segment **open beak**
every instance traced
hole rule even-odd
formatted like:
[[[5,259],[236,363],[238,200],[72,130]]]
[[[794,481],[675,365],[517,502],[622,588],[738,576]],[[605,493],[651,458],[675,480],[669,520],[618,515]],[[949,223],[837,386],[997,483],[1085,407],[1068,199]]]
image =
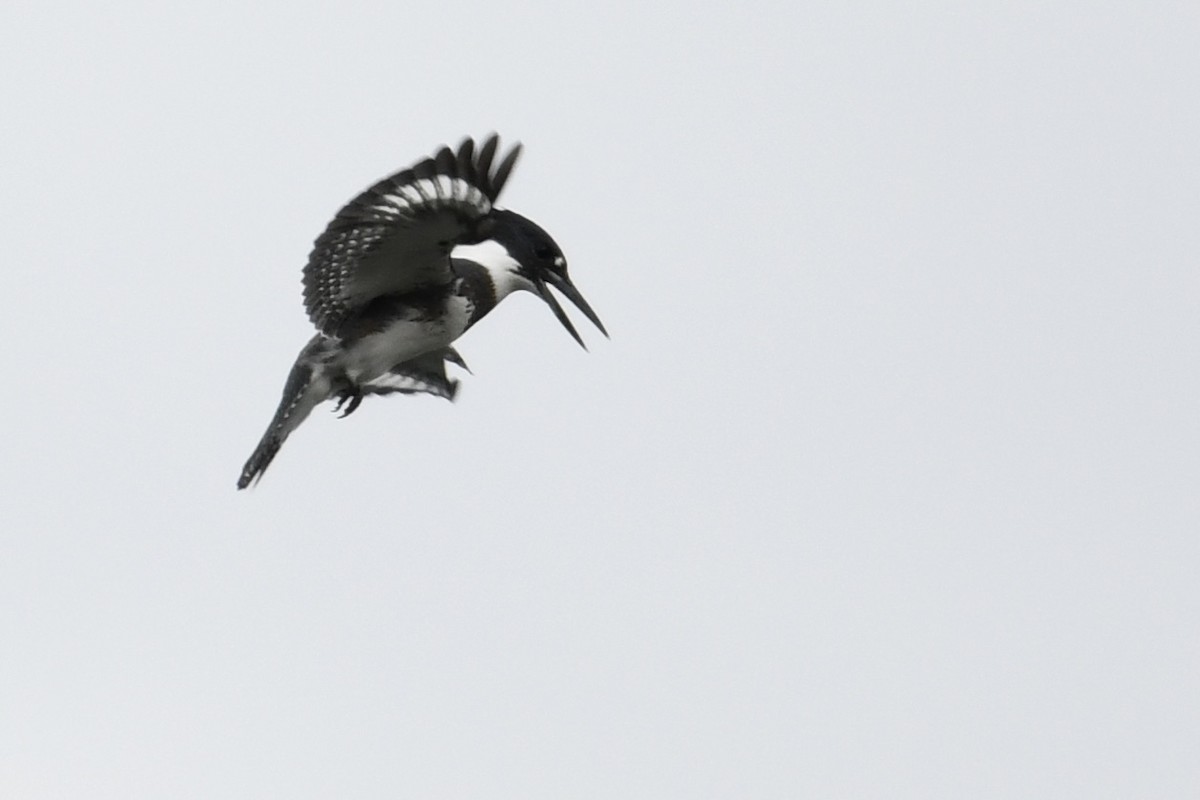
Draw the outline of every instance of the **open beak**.
[[[559,291],[579,309],[607,338],[609,335],[595,312],[567,277],[546,270],[537,283],[538,293],[550,307],[557,318],[577,342],[586,350],[586,345],[561,306],[547,286],[552,286]]]

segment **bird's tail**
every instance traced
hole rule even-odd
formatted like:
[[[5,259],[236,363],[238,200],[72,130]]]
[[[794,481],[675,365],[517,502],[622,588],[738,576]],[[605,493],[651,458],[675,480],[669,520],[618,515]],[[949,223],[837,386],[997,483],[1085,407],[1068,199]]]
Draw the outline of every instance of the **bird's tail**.
[[[258,481],[274,458],[286,439],[307,417],[314,407],[329,397],[331,392],[331,383],[320,357],[328,341],[318,334],[300,353],[287,379],[279,406],[269,426],[243,468],[237,483],[238,490],[243,489]]]

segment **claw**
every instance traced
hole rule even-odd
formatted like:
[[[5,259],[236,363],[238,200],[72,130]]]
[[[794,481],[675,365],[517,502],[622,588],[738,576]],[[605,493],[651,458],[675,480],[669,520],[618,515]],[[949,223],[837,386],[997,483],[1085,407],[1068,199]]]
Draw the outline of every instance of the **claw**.
[[[359,388],[348,383],[337,394],[337,403],[334,409],[334,413],[340,412],[349,400],[349,404],[344,412],[340,414],[339,418],[343,418],[354,412],[359,406],[363,399],[363,395]]]
[[[349,404],[344,412],[338,418],[344,418],[354,412],[363,401],[363,394],[356,392],[347,396],[350,400]],[[340,409],[342,404],[345,400],[345,396],[335,409],[335,411]]]

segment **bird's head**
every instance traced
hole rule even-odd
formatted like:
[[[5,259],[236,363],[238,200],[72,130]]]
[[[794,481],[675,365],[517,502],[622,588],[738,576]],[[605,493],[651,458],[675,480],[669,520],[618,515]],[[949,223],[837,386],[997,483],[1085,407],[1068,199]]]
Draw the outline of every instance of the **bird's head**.
[[[576,341],[586,349],[581,337],[549,288],[553,287],[569,300],[607,337],[607,332],[596,314],[572,282],[568,274],[566,259],[558,245],[548,233],[534,222],[514,212],[498,209],[493,212],[494,225],[488,236],[503,248],[511,259],[509,269],[516,284],[511,288],[528,290],[538,295],[549,305],[554,314]]]

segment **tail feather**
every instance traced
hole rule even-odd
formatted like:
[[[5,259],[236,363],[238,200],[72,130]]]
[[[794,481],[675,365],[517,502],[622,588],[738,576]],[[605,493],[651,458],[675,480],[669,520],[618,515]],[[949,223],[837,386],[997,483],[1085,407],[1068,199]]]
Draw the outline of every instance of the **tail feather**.
[[[278,453],[286,439],[308,416],[316,406],[347,386],[345,375],[338,380],[328,364],[333,350],[338,345],[332,340],[319,334],[301,351],[286,381],[278,408],[264,434],[242,469],[237,484],[239,491],[257,483]],[[446,375],[446,363],[452,363],[466,369],[466,363],[453,347],[445,347],[396,364],[387,372],[356,388],[362,395],[411,394],[427,393],[450,400],[454,400],[459,382]],[[353,401],[347,413],[357,407],[357,401]]]
[[[258,482],[286,439],[286,435],[276,435],[273,425],[262,438],[254,451],[244,466],[237,483],[237,488],[240,490]]]
[[[304,421],[315,406],[327,399],[330,393],[330,381],[324,374],[317,356],[324,343],[324,338],[318,335],[301,352],[286,381],[280,403],[270,424],[244,466],[237,483],[237,489],[244,489],[259,481],[289,435]]]

